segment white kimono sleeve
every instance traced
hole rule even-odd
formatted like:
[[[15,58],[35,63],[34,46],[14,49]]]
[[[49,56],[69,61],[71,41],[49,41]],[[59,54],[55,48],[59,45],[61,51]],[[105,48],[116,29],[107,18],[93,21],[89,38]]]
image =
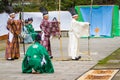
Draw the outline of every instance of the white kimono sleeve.
[[[89,23],[87,22],[79,22],[75,20],[73,20],[72,23],[72,28],[74,35],[78,38],[85,36],[88,37],[89,35]]]
[[[13,38],[13,34],[9,31],[9,42],[12,42]]]

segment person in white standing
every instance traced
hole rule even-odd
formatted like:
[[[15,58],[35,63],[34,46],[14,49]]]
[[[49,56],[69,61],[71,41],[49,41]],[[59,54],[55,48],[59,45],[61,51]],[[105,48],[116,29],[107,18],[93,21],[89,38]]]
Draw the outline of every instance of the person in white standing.
[[[68,53],[70,54],[68,54],[72,59],[73,60],[78,60],[82,57],[78,54],[80,53],[79,50],[79,41],[80,37],[85,36],[89,36],[89,23],[87,22],[81,22],[77,21],[78,17],[78,13],[77,15],[74,8],[70,8],[69,11],[71,13],[72,17],[71,25],[69,31],[69,38]]]

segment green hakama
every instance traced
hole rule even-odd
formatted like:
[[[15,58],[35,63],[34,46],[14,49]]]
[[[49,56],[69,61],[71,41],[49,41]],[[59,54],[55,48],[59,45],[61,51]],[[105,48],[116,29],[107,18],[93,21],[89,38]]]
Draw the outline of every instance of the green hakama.
[[[22,63],[22,72],[25,73],[32,73],[32,69],[37,72],[40,73],[53,73],[54,71],[54,70],[53,66],[49,57],[49,55],[46,49],[46,48],[43,47],[40,43],[36,42],[34,44],[29,47],[25,55],[24,59]]]
[[[29,35],[30,33],[33,40],[34,41],[38,33],[35,32],[33,27],[32,24],[28,24],[26,27],[29,33]]]

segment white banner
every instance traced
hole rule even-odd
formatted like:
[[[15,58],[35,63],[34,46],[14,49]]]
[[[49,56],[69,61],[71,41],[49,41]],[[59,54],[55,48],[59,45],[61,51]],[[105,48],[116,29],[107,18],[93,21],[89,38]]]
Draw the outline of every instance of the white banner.
[[[59,11],[61,12],[57,11],[50,11],[49,14],[49,21],[52,21],[53,18],[56,17],[58,21],[60,18],[60,29],[63,30],[68,30],[70,25],[70,23],[72,19],[72,18],[71,14],[67,11]],[[34,18],[33,19],[33,26],[35,30],[36,31],[40,31],[40,25],[43,18],[42,13],[40,12],[24,12],[24,19],[26,19],[30,17]]]
[[[53,18],[56,17],[58,21],[60,18],[60,29],[63,30],[69,30],[71,19],[72,21],[72,17],[71,14],[67,11],[59,11],[61,12],[57,11],[50,11],[49,14],[49,19],[51,22]],[[32,23],[35,30],[36,31],[40,31],[40,25],[43,18],[42,13],[40,12],[24,12],[23,14],[24,20],[31,17],[33,18],[33,23]],[[8,32],[6,28],[7,22],[9,15],[7,13],[4,13],[0,14],[1,19],[0,17],[0,36],[7,34]],[[16,19],[19,19],[19,14],[16,14]]]
[[[7,13],[4,13],[0,14],[0,36],[4,35],[8,33],[8,30],[6,28],[8,18],[8,14]]]
[[[9,32],[8,31],[6,27],[7,25],[7,23],[9,16],[7,13],[3,13],[1,14],[0,15],[0,36],[5,35]],[[14,19],[19,19],[19,14],[16,14],[16,18]]]

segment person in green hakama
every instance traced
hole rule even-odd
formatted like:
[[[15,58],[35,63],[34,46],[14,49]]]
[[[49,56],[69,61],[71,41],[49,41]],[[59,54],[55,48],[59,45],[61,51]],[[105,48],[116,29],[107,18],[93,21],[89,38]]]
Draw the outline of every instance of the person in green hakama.
[[[32,27],[33,18],[28,18],[28,25],[26,26],[29,33],[30,34],[31,34],[33,41],[35,40],[36,36],[38,33],[35,32],[33,26]]]
[[[22,31],[20,36],[24,41],[24,43],[33,43],[33,40],[31,34],[30,35],[27,29],[28,21],[28,19],[25,19],[24,24],[23,28],[22,26]]]
[[[54,73],[54,69],[51,61],[49,57],[49,55],[45,47],[43,47],[40,43],[41,38],[40,35],[37,35],[36,40],[35,38],[35,43],[30,46],[28,47],[30,48],[28,48],[23,60],[22,65],[22,73],[35,73],[31,70],[33,70],[37,73]]]

